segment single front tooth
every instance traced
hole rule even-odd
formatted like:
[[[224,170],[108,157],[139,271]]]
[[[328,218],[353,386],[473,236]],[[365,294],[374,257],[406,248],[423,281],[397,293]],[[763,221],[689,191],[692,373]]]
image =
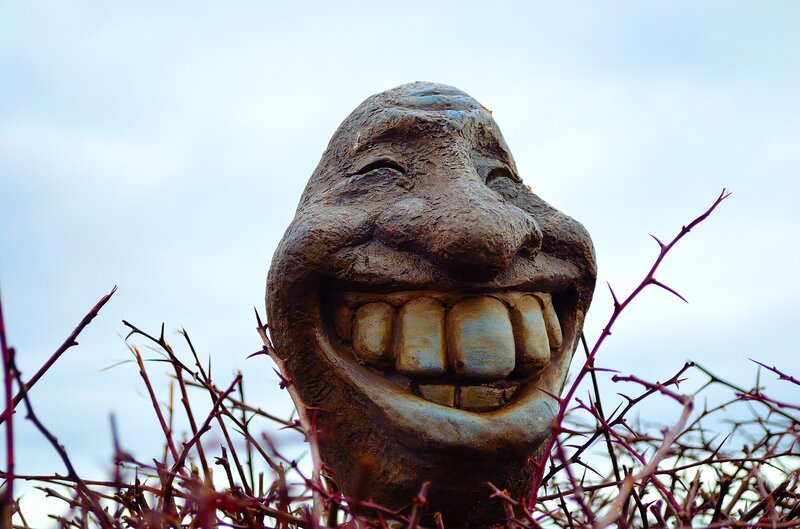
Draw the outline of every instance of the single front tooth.
[[[494,410],[502,406],[506,401],[506,389],[483,386],[463,386],[459,388],[459,408],[465,410],[478,412]]]
[[[526,295],[516,300],[510,311],[512,317],[517,353],[517,369],[524,373],[535,371],[550,363],[550,344],[540,301],[534,296]]]
[[[445,310],[441,303],[431,298],[417,298],[406,303],[400,310],[399,314],[398,329],[395,346],[396,350],[396,370],[402,374],[421,376],[432,376],[446,372],[446,364],[444,334]]]
[[[385,366],[391,365],[391,338],[394,316],[394,309],[386,303],[378,302],[363,305],[356,310],[353,332],[353,348],[358,358],[367,363],[376,365]]]
[[[455,388],[453,385],[435,384],[431,384],[429,385],[420,385],[419,388],[420,395],[427,400],[446,406],[453,407],[455,399]]]
[[[353,316],[354,312],[353,309],[345,305],[338,305],[334,311],[334,326],[337,333],[341,339],[348,341],[352,338],[353,322]]]
[[[534,295],[539,298],[542,304],[542,310],[547,331],[551,348],[558,349],[562,346],[562,330],[557,315],[553,306],[551,293],[535,293]]]
[[[448,333],[448,354],[455,374],[478,379],[497,379],[504,378],[512,372],[515,366],[515,347],[512,327],[508,311],[502,302],[492,297],[476,297],[460,302],[450,310],[447,323]]]

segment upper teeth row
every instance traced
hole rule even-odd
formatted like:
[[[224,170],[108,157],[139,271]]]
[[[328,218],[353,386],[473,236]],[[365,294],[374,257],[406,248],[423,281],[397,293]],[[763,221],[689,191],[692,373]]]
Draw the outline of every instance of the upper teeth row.
[[[334,323],[340,338],[352,341],[354,353],[362,362],[384,368],[393,368],[403,375],[432,377],[451,372],[463,378],[482,380],[495,380],[503,378],[515,371],[525,374],[539,370],[550,362],[551,352],[560,349],[563,334],[549,293],[517,294],[502,298],[486,295],[463,299],[448,307],[433,296],[412,297],[397,308],[384,301],[371,300],[356,307],[340,304],[334,312]]]

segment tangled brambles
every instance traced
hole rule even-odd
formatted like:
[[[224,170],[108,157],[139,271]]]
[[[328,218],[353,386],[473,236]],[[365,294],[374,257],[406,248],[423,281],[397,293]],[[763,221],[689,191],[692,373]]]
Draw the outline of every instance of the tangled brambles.
[[[294,395],[297,410],[286,420],[245,400],[242,374],[217,386],[186,332],[181,329],[182,353],[166,340],[163,326],[157,336],[124,321],[130,332],[127,340],[164,437],[164,454],[150,465],[125,451],[124,442],[115,435],[114,472],[105,482],[82,478],[68,454],[35,413],[35,384],[76,340],[114,292],[103,297],[38,372],[26,380],[16,368],[13,349],[7,342],[0,308],[0,343],[4,357],[6,454],[2,500],[2,527],[30,527],[14,493],[14,483],[26,479],[66,506],[60,513],[51,513],[61,527],[141,528],[182,527],[306,528],[329,527],[448,527],[447,520],[426,509],[426,496],[437,483],[425,483],[404,509],[389,509],[357,494],[346,496],[334,488],[330,470],[319,457],[318,442],[317,417],[334,411],[305,407],[295,393],[292,380],[279,370],[280,386]],[[660,243],[657,260],[629,296],[614,299],[612,315],[592,348],[583,339],[584,361],[560,398],[558,419],[544,456],[531,462],[535,474],[526,496],[516,497],[487,483],[485,493],[505,509],[509,529],[542,527],[585,528],[745,527],[782,528],[800,527],[800,402],[776,399],[764,381],[800,387],[800,381],[776,367],[755,362],[756,383],[750,390],[716,376],[712,370],[690,362],[662,383],[601,367],[599,352],[617,319],[647,286],[654,285],[675,292],[654,277],[661,262],[683,236],[708,217],[727,194],[723,193],[705,213],[684,227],[670,243]],[[52,445],[67,471],[46,476],[15,475],[13,462],[26,454],[14,445],[12,421],[22,420],[23,413]],[[673,403],[680,418],[673,424],[660,425],[633,419],[644,403],[660,398]],[[270,434],[278,428],[297,430],[307,441],[310,463],[287,455]],[[152,382],[154,366],[166,366],[179,398],[162,405]],[[256,325],[264,346],[255,354],[276,357],[267,327],[259,318]],[[711,388],[726,390],[729,399],[713,405],[698,404]],[[682,393],[681,383],[688,379],[706,382],[693,393]],[[158,364],[142,358],[141,344],[159,351]],[[357,473],[368,476],[372,461],[360,457]],[[173,430],[178,415],[184,416],[189,426],[186,432]],[[205,394],[209,404],[200,406],[193,396]],[[263,381],[263,367],[254,377]]]

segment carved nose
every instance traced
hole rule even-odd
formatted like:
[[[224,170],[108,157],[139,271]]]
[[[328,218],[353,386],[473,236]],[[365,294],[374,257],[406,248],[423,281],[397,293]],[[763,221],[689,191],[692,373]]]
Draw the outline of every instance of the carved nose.
[[[528,214],[518,208],[497,200],[485,201],[463,196],[457,203],[457,207],[449,208],[446,214],[439,218],[432,232],[428,245],[431,256],[452,274],[463,278],[479,280],[490,280],[509,265],[516,255],[522,253],[531,257],[539,250],[542,238],[541,232],[535,220]]]
[[[393,247],[405,250],[410,249],[420,251],[429,259],[457,278],[473,280],[490,280],[507,267],[518,254],[533,258],[541,246],[542,234],[534,218],[524,211],[506,202],[486,187],[476,192],[473,188],[472,193],[458,192],[429,199],[418,198],[401,201],[382,213],[378,220],[378,238]]]

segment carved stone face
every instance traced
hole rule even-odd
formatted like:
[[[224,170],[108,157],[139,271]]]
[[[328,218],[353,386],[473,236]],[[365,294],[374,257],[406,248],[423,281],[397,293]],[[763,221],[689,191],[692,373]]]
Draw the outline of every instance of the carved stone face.
[[[488,502],[486,481],[519,494],[530,478],[532,457],[548,435],[558,404],[548,394],[560,394],[594,288],[596,268],[590,237],[580,224],[547,204],[522,183],[508,148],[490,112],[471,97],[451,86],[414,82],[367,98],[339,127],[307,185],[294,218],[275,253],[268,279],[268,318],[276,348],[306,405],[320,407],[321,451],[341,490],[358,493],[394,507],[406,505],[424,480],[432,481],[429,511],[442,510],[447,526],[476,525],[502,517],[497,502]]]

